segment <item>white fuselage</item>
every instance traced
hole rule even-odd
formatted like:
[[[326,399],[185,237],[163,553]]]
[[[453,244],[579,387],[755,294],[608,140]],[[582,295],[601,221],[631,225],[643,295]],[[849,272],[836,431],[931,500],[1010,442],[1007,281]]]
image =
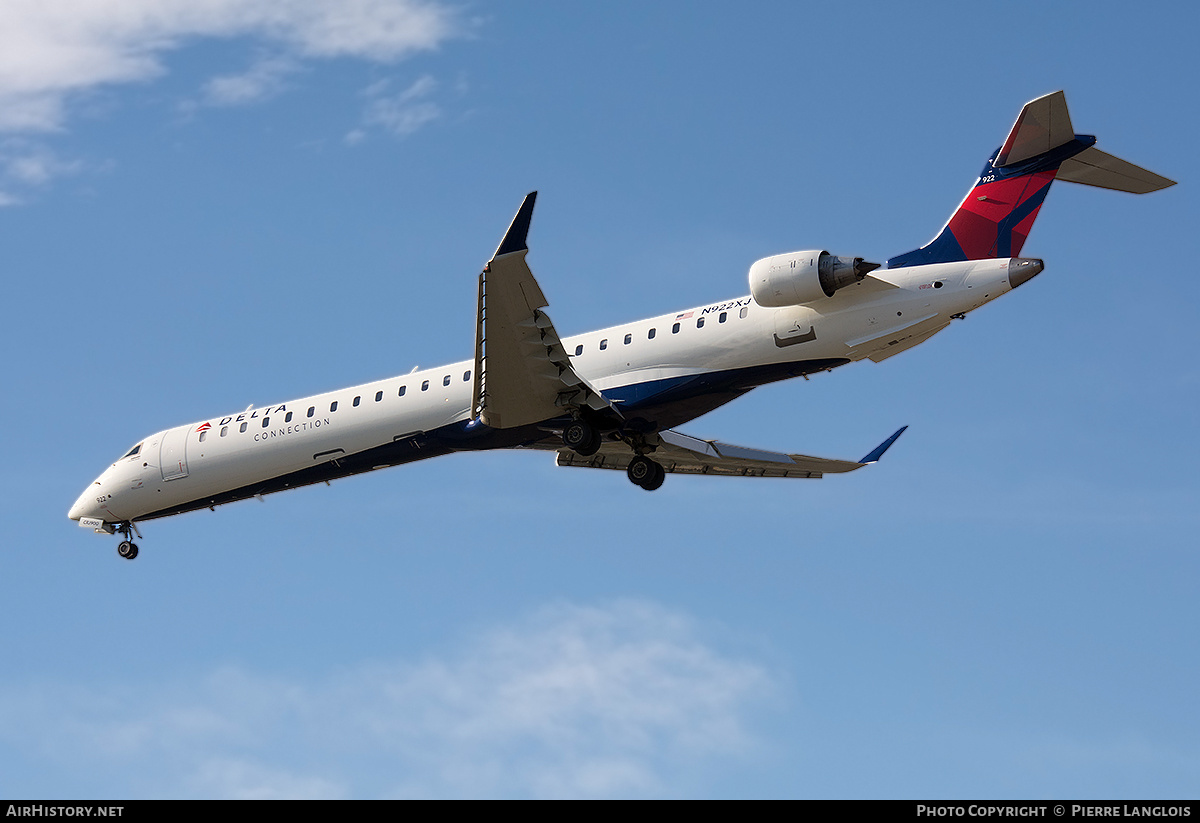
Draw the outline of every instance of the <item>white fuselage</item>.
[[[460,449],[497,447],[485,440],[474,446],[466,436],[459,445],[422,451],[426,434],[451,430],[469,436],[472,425],[472,359],[284,403],[209,418],[147,436],[136,451],[113,463],[84,491],[69,512],[70,519],[93,518],[108,524],[135,521],[217,504],[327,478],[310,470],[358,457],[354,473]],[[761,307],[749,296],[567,338],[563,342],[577,372],[616,403],[632,409],[649,404],[638,389],[683,382],[692,377],[746,370],[762,383],[799,373],[770,367],[812,362],[816,371],[868,357],[879,360],[922,341],[946,326],[952,316],[966,313],[1010,290],[1008,258],[886,269],[813,304],[774,309]],[[410,444],[403,457],[387,450],[395,444]],[[362,455],[380,454],[378,465],[361,463]],[[554,436],[543,430],[529,437],[542,440]]]

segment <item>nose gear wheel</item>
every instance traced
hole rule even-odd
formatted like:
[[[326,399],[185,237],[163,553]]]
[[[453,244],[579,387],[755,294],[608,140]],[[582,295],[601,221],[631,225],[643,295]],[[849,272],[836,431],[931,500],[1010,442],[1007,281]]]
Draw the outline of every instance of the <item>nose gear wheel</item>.
[[[119,544],[117,550],[119,556],[128,560],[133,560],[138,556],[139,550],[137,545],[132,542],[132,537],[135,533],[140,540],[142,537],[135,524],[131,521],[127,521],[117,526],[117,531],[122,535],[123,539]]]

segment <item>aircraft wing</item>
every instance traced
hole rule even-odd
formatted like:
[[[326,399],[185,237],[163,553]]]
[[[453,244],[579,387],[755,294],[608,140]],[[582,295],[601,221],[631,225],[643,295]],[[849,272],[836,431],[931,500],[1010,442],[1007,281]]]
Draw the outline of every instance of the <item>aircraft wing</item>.
[[[669,473],[762,477],[819,478],[828,473],[842,473],[856,470],[877,461],[905,430],[905,425],[859,461],[848,461],[766,451],[737,446],[714,440],[703,440],[670,430],[659,433],[657,449],[649,456]],[[557,465],[626,470],[635,453],[623,442],[606,441],[595,455],[585,457],[565,448],[557,449]]]
[[[568,410],[587,407],[620,420],[620,413],[601,394],[576,373],[549,316],[542,309],[549,305],[525,260],[528,250],[526,241],[537,192],[532,192],[526,197],[494,255],[479,277],[473,398],[472,409],[484,424],[497,428],[509,428],[540,422],[566,414]]]

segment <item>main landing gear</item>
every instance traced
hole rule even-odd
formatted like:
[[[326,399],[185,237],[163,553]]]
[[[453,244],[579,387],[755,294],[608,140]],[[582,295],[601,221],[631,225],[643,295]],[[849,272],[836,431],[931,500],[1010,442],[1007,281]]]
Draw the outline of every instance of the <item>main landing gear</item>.
[[[575,419],[563,429],[562,440],[564,445],[581,456],[592,456],[599,450],[601,443],[601,436],[594,426],[582,419]]]
[[[627,476],[631,482],[648,491],[652,491],[662,487],[666,472],[662,465],[650,459],[643,455],[639,454],[632,459],[627,468]]]
[[[128,521],[118,526],[117,531],[122,535],[123,539],[118,546],[117,553],[123,558],[130,560],[135,559],[138,555],[138,546],[132,542],[132,537],[135,533],[140,540],[141,536],[132,521]]]
[[[600,448],[602,441],[600,432],[586,420],[578,418],[569,423],[563,430],[562,441],[565,446],[580,455],[586,457],[594,455]],[[666,472],[662,465],[650,459],[640,452],[632,458],[627,467],[627,475],[632,483],[648,491],[656,490],[663,485]],[[632,448],[640,450],[645,447],[644,438],[639,435],[624,439]]]

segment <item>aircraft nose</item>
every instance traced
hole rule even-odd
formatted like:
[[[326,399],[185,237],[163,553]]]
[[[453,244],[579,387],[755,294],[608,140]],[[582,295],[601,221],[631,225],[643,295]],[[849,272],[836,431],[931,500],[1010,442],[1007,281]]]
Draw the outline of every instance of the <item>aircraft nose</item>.
[[[1008,276],[1010,288],[1014,289],[1031,279],[1042,271],[1044,267],[1043,261],[1038,259],[1015,258],[1009,261]]]
[[[77,521],[82,517],[102,517],[96,497],[100,496],[100,488],[96,483],[83,492],[71,507],[67,515],[70,520]]]

